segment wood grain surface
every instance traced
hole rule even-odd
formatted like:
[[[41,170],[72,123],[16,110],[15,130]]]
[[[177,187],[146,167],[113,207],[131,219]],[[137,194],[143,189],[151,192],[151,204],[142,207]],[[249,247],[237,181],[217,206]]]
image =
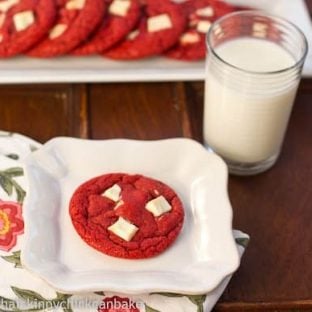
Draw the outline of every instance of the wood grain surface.
[[[0,86],[0,128],[3,130],[13,131],[22,133],[42,142],[43,142],[55,136],[86,136],[86,115],[83,111],[86,104],[85,95],[85,86],[81,85],[42,85],[38,86],[24,85],[13,86]]]
[[[251,234],[251,242],[243,258],[241,266],[233,278],[214,311],[312,311],[312,79],[305,79],[301,84],[280,159],[271,170],[258,176],[245,178],[229,177],[229,192],[234,211],[234,227]],[[123,137],[141,139],[157,139],[180,136],[191,137],[202,142],[203,94],[203,82],[179,82],[173,83],[80,84],[0,86],[0,129],[23,133],[42,142],[56,136],[69,136],[98,139]],[[307,0],[307,3],[312,13],[312,0]]]
[[[229,192],[234,211],[234,226],[250,234],[251,242],[242,261],[239,271],[233,278],[222,299],[226,303],[224,307],[231,308],[231,302],[236,299],[234,307],[239,304],[268,302],[267,309],[276,310],[277,307],[294,308],[298,305],[312,310],[312,219],[311,215],[312,203],[312,103],[312,81],[304,81],[300,90],[291,119],[282,154],[276,165],[269,171],[263,174],[249,178],[230,177]]]
[[[189,131],[187,125],[181,126],[181,122],[184,118],[185,108],[186,103],[184,97],[183,83],[131,83],[129,84],[95,84],[90,87],[89,96],[90,105],[89,108],[89,117],[92,127],[90,135],[95,139],[103,139],[121,137],[136,139],[159,139],[172,137],[187,136]]]
[[[231,176],[229,182],[229,192],[234,211],[234,227],[250,234],[251,242],[243,258],[241,267],[235,275],[221,299],[221,303],[217,306],[216,311],[238,311],[259,309],[265,311],[281,309],[305,308],[312,311],[312,221],[311,213],[312,201],[312,80],[304,80],[300,87],[281,156],[276,165],[268,172],[252,177],[237,177]],[[188,83],[185,90],[189,104],[188,110],[192,125],[193,137],[202,142],[203,83]]]

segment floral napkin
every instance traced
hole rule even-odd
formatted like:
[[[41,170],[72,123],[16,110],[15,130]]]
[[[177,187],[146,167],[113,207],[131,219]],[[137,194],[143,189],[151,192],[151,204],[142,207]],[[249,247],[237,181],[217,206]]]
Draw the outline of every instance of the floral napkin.
[[[215,290],[208,294],[198,295],[185,295],[166,293],[145,294],[133,296],[103,292],[75,295],[58,293],[46,283],[23,268],[20,261],[20,252],[23,242],[23,203],[27,181],[24,179],[22,166],[24,158],[33,151],[40,148],[40,144],[24,136],[0,131],[0,312],[7,312],[16,311],[20,312],[45,311],[60,311],[69,312],[74,311],[129,312],[207,312],[211,310],[226,287],[231,277],[227,277]],[[241,257],[249,239],[248,235],[238,231],[232,231]]]

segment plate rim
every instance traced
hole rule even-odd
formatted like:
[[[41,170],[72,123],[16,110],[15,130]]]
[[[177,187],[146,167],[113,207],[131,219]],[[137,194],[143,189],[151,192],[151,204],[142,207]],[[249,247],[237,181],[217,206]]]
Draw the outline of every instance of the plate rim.
[[[223,217],[225,223],[230,226],[227,229],[227,236],[231,238],[231,244],[235,251],[235,256],[233,252],[232,266],[214,283],[208,287],[199,289],[193,286],[187,289],[169,287],[167,288],[163,287],[159,288],[153,287],[146,288],[146,286],[140,287],[139,284],[134,287],[115,286],[105,290],[107,291],[120,292],[131,294],[140,294],[148,292],[165,292],[191,294],[200,294],[207,293],[214,289],[225,277],[233,273],[238,268],[240,260],[234,239],[232,233],[232,228],[233,212],[227,188],[228,182],[228,173],[226,165],[220,157],[212,153],[209,153],[199,142],[186,138],[175,138],[156,140],[143,140],[121,139],[97,140],[92,140],[76,138],[62,137],[57,137],[49,141],[40,148],[39,152],[43,152],[59,142],[69,141],[76,141],[81,143],[88,142],[95,142],[99,143],[112,142],[123,142],[139,144],[148,144],[178,141],[190,143],[195,146],[200,147],[201,153],[206,153],[211,157],[215,158],[223,167],[222,189],[226,204],[227,215]],[[30,226],[26,228],[24,236],[24,243],[21,255],[21,260],[24,267],[29,271],[44,280],[53,287],[53,288],[62,292],[78,293],[85,292],[92,292],[102,290],[106,286],[84,285],[79,285],[65,286],[65,282],[63,285],[58,282],[58,278],[51,277],[45,268],[38,267],[34,268],[29,257],[28,258],[27,248],[31,241],[31,220],[32,219],[27,211],[27,207],[31,201],[31,196],[26,196],[24,206],[25,207],[24,216],[25,224],[29,224]],[[33,155],[29,155],[25,160],[24,168],[26,177],[27,179],[29,174],[28,165],[32,163]],[[71,274],[63,271],[61,279]],[[30,187],[30,182],[28,185],[27,194]]]

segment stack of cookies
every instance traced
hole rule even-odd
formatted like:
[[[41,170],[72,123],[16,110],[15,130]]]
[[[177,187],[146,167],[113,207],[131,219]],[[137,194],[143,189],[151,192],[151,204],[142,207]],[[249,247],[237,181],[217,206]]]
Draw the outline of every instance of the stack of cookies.
[[[240,9],[219,0],[187,0],[178,2],[166,0],[11,0],[0,0],[0,57],[11,57],[21,54],[25,54],[31,57],[47,58],[65,55],[82,56],[97,54],[116,60],[132,60],[159,55],[182,60],[198,60],[205,57],[205,35],[214,20],[228,13]]]

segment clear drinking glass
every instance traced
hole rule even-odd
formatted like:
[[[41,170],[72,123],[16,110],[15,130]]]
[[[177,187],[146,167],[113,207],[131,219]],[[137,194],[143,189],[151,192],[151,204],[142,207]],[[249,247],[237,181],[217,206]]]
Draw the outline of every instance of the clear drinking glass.
[[[204,137],[205,145],[223,158],[228,165],[230,173],[241,175],[250,175],[262,172],[274,165],[280,153],[289,118],[295,98],[308,48],[306,38],[299,28],[286,20],[257,11],[245,11],[230,14],[216,21],[211,27],[207,35],[207,43],[208,47],[206,66],[204,117]]]

